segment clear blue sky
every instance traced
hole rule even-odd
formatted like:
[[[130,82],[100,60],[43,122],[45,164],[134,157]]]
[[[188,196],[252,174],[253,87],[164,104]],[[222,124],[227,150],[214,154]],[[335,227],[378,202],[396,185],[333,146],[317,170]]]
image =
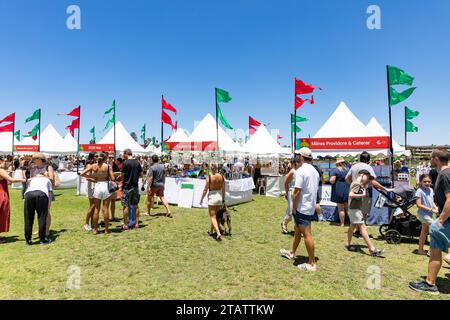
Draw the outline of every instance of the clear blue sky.
[[[192,131],[195,122],[209,112],[214,113],[214,86],[230,91],[233,100],[222,109],[234,128],[247,128],[249,115],[280,129],[284,144],[289,144],[289,115],[293,108],[293,78],[297,77],[324,88],[315,95],[316,105],[303,107],[300,114],[312,120],[303,125],[303,136],[315,133],[342,100],[365,124],[373,115],[388,129],[387,95],[385,67],[387,63],[401,67],[416,77],[417,91],[405,104],[421,112],[421,116],[415,121],[421,133],[408,135],[411,144],[450,143],[449,117],[450,85],[450,2],[446,0],[421,1],[399,0],[394,1],[244,0],[151,0],[118,1],[114,0],[67,1],[63,0],[0,1],[0,117],[13,111],[17,112],[19,128],[25,131],[31,127],[23,124],[25,118],[38,106],[43,108],[43,127],[52,122],[62,135],[69,118],[55,116],[57,112],[69,111],[79,104],[83,107],[81,138],[84,143],[89,139],[88,129],[94,125],[100,130],[106,122],[101,116],[113,99],[117,100],[117,118],[122,121],[128,130],[138,132],[144,122],[149,127],[148,135],[160,136],[160,98],[162,93],[179,111],[179,126]],[[82,29],[71,31],[66,28],[66,9],[71,3],[81,6]],[[371,3],[381,6],[382,30],[368,30],[366,9]],[[403,144],[403,104],[393,108],[394,137]],[[97,131],[97,139],[104,134]]]

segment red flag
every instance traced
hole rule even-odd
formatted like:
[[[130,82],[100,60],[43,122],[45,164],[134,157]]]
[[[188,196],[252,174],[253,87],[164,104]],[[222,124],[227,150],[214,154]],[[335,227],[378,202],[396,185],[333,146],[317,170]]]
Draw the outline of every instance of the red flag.
[[[311,93],[316,89],[322,90],[321,88],[314,86],[313,85],[304,83],[302,80],[295,79],[295,94],[307,94]]]
[[[37,140],[37,135],[35,135],[31,138],[34,140]]]
[[[0,127],[0,133],[9,132],[13,132],[14,130],[14,123],[10,123],[10,124]]]
[[[74,120],[73,120],[71,124],[71,127],[74,129],[79,129],[79,123],[80,119],[78,118]]]
[[[13,113],[0,120],[0,123],[7,122],[14,122],[15,120],[15,113]]]
[[[314,104],[314,97],[313,95],[311,99],[303,99],[297,96],[295,98],[295,108],[296,110],[302,106],[305,102],[309,102],[310,104]]]
[[[75,108],[68,114],[66,115],[69,116],[78,117],[79,119],[80,115],[80,106],[79,106]]]
[[[164,98],[162,98],[162,108],[173,112],[176,114],[177,112],[176,108],[175,108],[170,104],[166,102]]]
[[[260,126],[261,124],[261,123],[250,116],[249,117],[249,127],[254,126]]]
[[[279,140],[283,138],[283,137],[278,134],[277,137],[277,141],[279,145],[280,143],[280,141]]]
[[[72,126],[68,126],[64,129],[69,130],[70,134],[74,137],[74,128]]]
[[[163,110],[162,109],[162,114],[161,119],[162,123],[165,123],[169,125],[173,128],[174,128],[174,125],[170,116]]]
[[[256,128],[255,128],[252,126],[249,127],[249,132],[250,136],[254,134],[256,132]]]

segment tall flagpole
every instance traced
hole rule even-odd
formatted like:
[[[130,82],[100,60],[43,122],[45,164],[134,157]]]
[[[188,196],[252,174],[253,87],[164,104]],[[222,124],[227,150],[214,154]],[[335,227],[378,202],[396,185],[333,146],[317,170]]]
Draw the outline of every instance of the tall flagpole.
[[[294,126],[293,131],[294,129],[294,144],[293,142],[294,148],[294,155],[296,150],[297,132],[297,112],[296,103],[295,84],[296,78],[294,78]],[[292,120],[291,122],[291,127],[292,125]]]
[[[78,128],[77,145],[77,175],[79,172],[79,163],[80,145],[80,134],[81,124],[80,126],[81,120],[81,106],[79,106],[79,110],[78,121],[79,119]]]
[[[216,146],[218,154],[218,160],[220,157],[219,141],[218,126],[219,128],[218,121],[218,110],[217,93],[217,88],[215,88],[215,94],[216,112]]]
[[[39,130],[38,137],[39,141],[38,146],[38,152],[40,152],[41,146],[41,108],[39,108]]]
[[[114,160],[116,157],[116,100],[114,100]]]
[[[386,68],[387,76],[387,82],[388,98],[389,118],[390,139],[390,153],[391,171],[392,187],[394,187],[394,161],[393,140],[393,136],[392,121],[391,102],[390,104],[391,98],[390,92],[389,77],[389,67],[387,64]]]
[[[15,125],[15,115],[16,115],[14,112],[13,121],[13,125],[12,140],[12,154],[14,157],[14,141]]]
[[[162,118],[162,113],[164,112],[163,109],[163,101],[164,97],[162,94],[161,109],[161,144],[160,142],[161,148],[161,152],[165,151],[164,150],[164,138],[163,140],[164,134],[164,128]]]
[[[407,108],[406,105],[404,109],[405,113],[405,131],[404,135],[405,143],[404,142],[405,148],[405,152],[407,149]]]

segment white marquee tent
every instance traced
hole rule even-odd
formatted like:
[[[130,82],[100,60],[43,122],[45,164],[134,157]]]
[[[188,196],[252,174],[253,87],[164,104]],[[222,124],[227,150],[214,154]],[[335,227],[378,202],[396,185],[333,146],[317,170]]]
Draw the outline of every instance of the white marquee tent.
[[[201,122],[197,126],[189,137],[189,142],[211,142],[217,140],[216,129],[216,122],[212,115],[208,113]],[[242,148],[240,147],[238,143],[234,142],[228,134],[219,126],[218,128],[219,146],[219,150],[227,152],[242,152]]]
[[[280,155],[285,153],[285,151],[270,134],[265,126],[266,125],[261,124],[255,133],[254,133],[243,147],[243,150],[247,153],[255,154],[260,155]]]
[[[116,152],[122,152],[128,148],[134,153],[140,155],[147,154],[143,147],[138,144],[131,136],[120,121],[116,123]],[[97,144],[114,144],[114,125],[107,133]]]
[[[389,135],[380,124],[375,117],[372,117],[372,118],[367,125],[367,127],[374,136],[389,136]],[[398,156],[405,155],[409,156],[410,155],[410,151],[399,145],[399,144],[394,138],[393,140],[393,144],[394,154]]]

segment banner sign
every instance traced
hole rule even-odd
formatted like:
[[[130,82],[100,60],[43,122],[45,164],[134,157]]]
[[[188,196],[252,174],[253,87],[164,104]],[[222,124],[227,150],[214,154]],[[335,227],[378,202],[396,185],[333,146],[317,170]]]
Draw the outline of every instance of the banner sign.
[[[83,152],[114,152],[114,144],[80,144],[80,151]]]
[[[39,150],[39,145],[15,145],[14,147],[14,151],[17,152],[38,152]]]
[[[313,150],[354,150],[387,149],[390,147],[390,136],[382,136],[380,137],[360,137],[338,138],[301,138],[302,146],[306,146]]]
[[[203,142],[166,142],[165,144],[166,150],[175,151],[217,151],[216,141],[205,141]]]

